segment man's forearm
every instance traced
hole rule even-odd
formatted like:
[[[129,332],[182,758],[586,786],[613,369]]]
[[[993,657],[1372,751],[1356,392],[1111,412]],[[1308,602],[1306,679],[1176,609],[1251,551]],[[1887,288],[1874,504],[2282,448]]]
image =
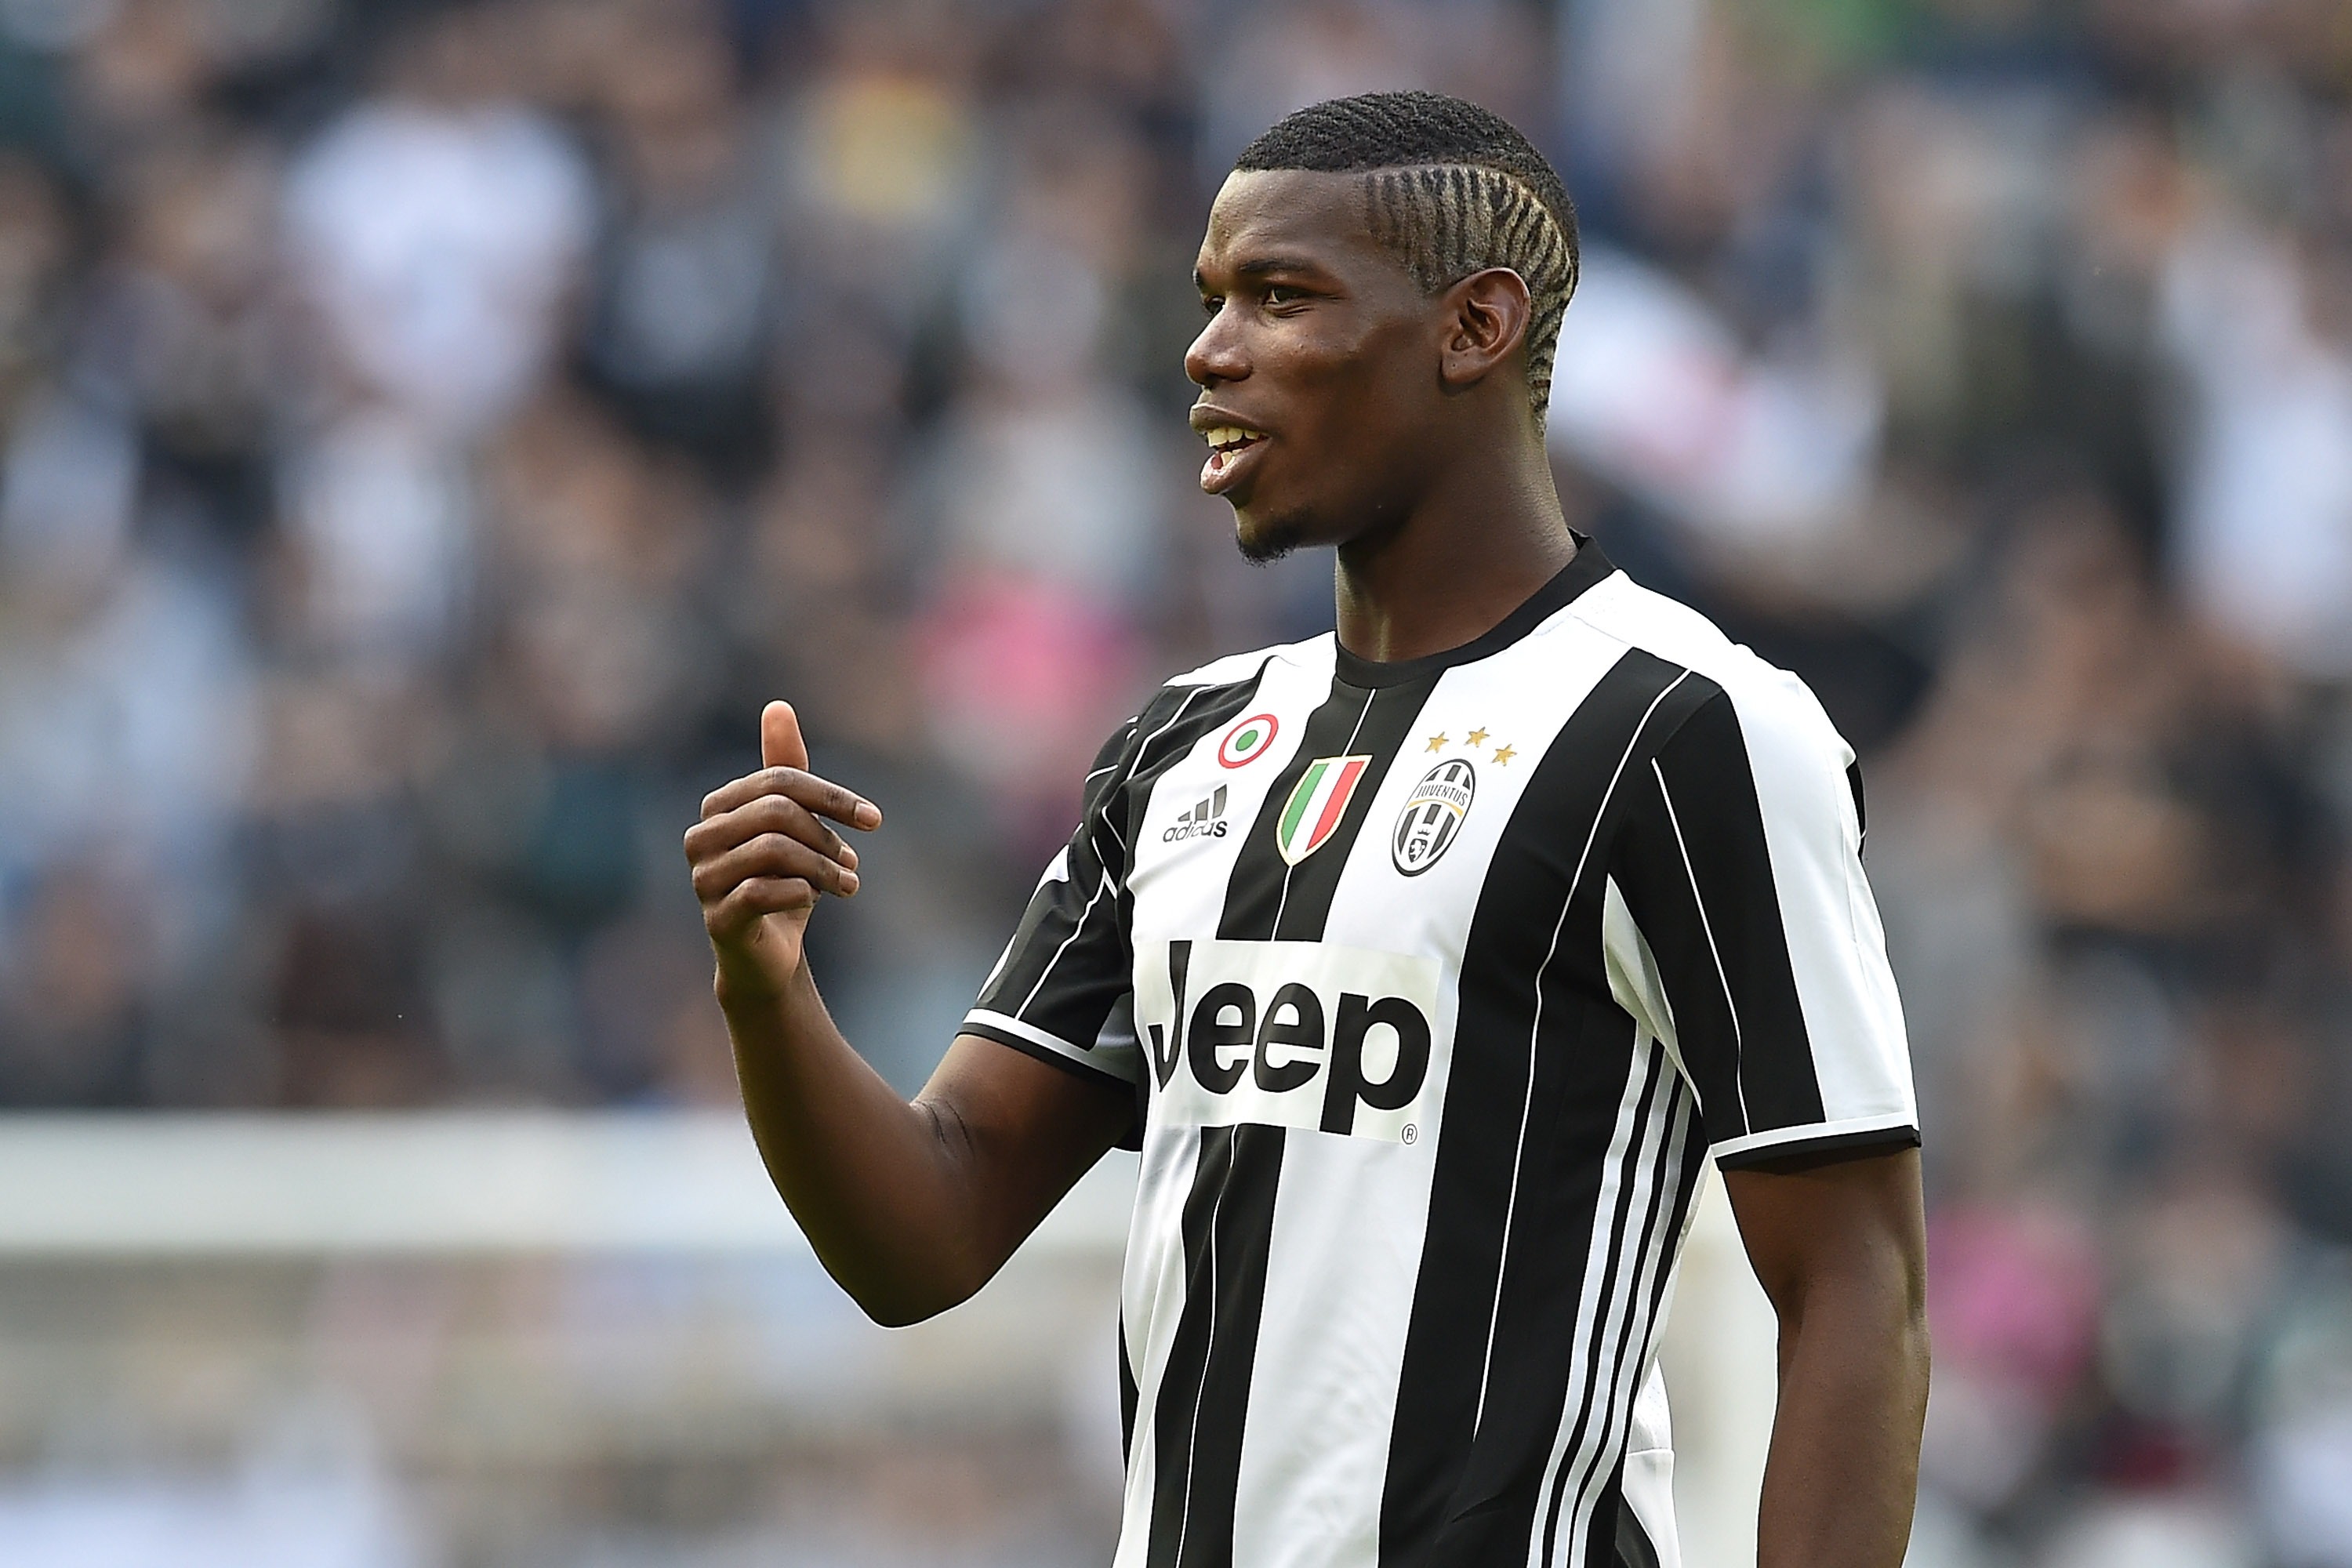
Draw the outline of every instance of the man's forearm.
[[[761,713],[762,769],[713,790],[682,842],[718,964],[716,991],[730,1028],[747,1112],[767,1171],[827,1268],[873,1318],[894,1325],[929,1316],[975,1291],[1133,1118],[1129,1098],[975,1037],[958,1038],[920,1097],[910,1106],[847,1045],[827,1014],[804,963],[804,930],[822,896],[852,897],[858,890],[857,857],[832,825],[869,832],[882,825],[880,809],[848,789],[806,772],[807,753],[790,704],[773,701]]]
[[[1780,1396],[1764,1480],[1759,1533],[1759,1568],[1898,1568],[1904,1558],[1915,1503],[1918,1447],[1928,1384],[1928,1341],[1924,1314],[1902,1278],[1825,1279],[1781,1309]]]
[[[976,1228],[964,1220],[971,1190],[954,1133],[936,1108],[907,1102],[851,1047],[834,1025],[804,963],[780,994],[720,974],[719,986],[751,1126],[770,1175],[830,1274],[877,1321],[894,1324],[918,1321],[965,1298],[992,1271],[995,1262],[969,1256]]]

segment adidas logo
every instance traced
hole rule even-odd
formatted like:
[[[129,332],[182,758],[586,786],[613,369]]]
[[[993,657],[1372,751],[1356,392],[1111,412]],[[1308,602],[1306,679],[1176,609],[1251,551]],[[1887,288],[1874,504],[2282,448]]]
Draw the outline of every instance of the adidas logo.
[[[1164,843],[1176,843],[1193,838],[1226,837],[1228,826],[1224,816],[1228,795],[1228,786],[1219,785],[1212,795],[1202,800],[1178,816],[1174,825],[1166,829],[1161,836]]]

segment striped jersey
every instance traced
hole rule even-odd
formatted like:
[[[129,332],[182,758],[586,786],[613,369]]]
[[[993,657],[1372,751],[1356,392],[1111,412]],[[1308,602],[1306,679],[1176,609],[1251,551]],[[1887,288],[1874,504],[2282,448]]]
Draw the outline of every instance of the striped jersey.
[[[1666,1409],[1654,1352],[1703,1168],[1917,1139],[1905,1033],[1874,905],[1860,864],[1864,806],[1853,754],[1808,689],[1681,605],[1634,585],[1587,542],[1568,567],[1491,633],[1450,652],[1385,665],[1355,658],[1330,637],[1218,661],[1169,683],[1108,743],[1087,782],[1082,822],[1046,871],[964,1028],[1134,1094],[1141,1174],[1123,1275],[1120,1353],[1128,1454],[1118,1568],[1432,1568],[1475,1564],[1655,1568],[1676,1563]]]

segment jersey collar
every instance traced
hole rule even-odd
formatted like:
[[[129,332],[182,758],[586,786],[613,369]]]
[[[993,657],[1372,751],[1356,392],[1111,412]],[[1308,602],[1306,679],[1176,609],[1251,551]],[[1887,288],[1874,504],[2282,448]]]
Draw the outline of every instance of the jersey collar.
[[[1432,676],[1450,668],[1488,658],[1520,640],[1591,586],[1609,577],[1616,569],[1589,535],[1571,531],[1577,548],[1574,559],[1538,591],[1486,634],[1454,647],[1409,660],[1381,662],[1361,658],[1335,644],[1337,679],[1350,686],[1365,689],[1402,684]]]

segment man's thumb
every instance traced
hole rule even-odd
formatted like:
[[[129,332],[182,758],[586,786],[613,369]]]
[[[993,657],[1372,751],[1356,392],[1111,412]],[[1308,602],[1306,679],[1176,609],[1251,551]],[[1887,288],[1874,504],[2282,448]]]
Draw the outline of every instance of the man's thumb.
[[[761,718],[761,763],[763,767],[785,767],[806,769],[809,758],[794,710],[787,701],[776,700],[766,704]]]

